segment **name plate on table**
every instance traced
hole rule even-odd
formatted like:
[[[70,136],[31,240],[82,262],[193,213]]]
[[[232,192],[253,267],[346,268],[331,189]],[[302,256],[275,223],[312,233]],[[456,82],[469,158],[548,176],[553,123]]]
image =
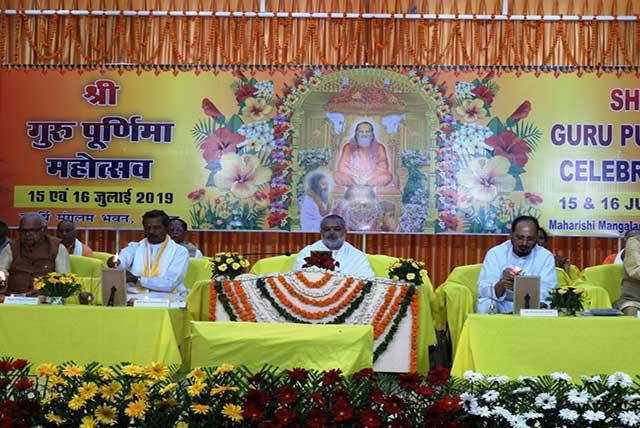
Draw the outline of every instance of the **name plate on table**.
[[[154,298],[152,299],[138,299],[134,300],[133,307],[144,308],[170,308],[171,302],[167,299],[158,299]]]
[[[558,311],[555,309],[520,309],[520,317],[558,317]]]
[[[4,304],[25,305],[35,305],[39,304],[39,298],[37,297],[14,296],[5,296]]]

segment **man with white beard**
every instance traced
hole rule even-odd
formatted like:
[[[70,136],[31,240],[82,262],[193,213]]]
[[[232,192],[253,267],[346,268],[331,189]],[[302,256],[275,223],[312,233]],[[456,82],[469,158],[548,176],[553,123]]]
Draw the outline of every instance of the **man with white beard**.
[[[329,201],[329,195],[331,188],[329,177],[321,172],[313,172],[308,179],[308,188],[299,205],[300,209],[300,218],[301,230],[317,232],[320,230],[320,224],[323,218],[330,213],[331,205]]]
[[[344,146],[335,172],[334,177],[336,183],[347,187],[354,186],[385,186],[389,184],[393,178],[389,170],[389,164],[387,154],[384,146],[375,139],[374,130],[373,126],[370,122],[362,121],[356,127],[354,137]]]

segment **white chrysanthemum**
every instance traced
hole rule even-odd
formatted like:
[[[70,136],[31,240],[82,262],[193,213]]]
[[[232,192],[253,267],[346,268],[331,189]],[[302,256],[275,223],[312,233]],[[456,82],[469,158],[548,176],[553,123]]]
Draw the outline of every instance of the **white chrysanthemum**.
[[[550,374],[550,377],[555,380],[562,380],[566,382],[571,382],[572,379],[571,376],[566,373],[562,372],[555,372]]]
[[[598,402],[603,398],[609,394],[609,392],[607,391],[604,392],[596,396],[593,396],[591,400],[592,403]]]
[[[640,422],[640,416],[638,413],[631,411],[622,411],[618,417],[621,423],[622,423],[626,426],[637,426]]]
[[[624,400],[628,402],[636,401],[640,399],[640,394],[635,393],[633,394],[628,394],[624,395]]]
[[[584,383],[594,383],[599,382],[602,380],[600,376],[599,375],[593,376],[589,376],[583,375],[582,374],[581,379]]]
[[[534,419],[543,418],[544,416],[544,414],[536,412],[530,411],[532,412],[526,412],[522,414],[523,417],[528,420],[530,419]]]
[[[460,394],[459,398],[462,406],[466,411],[468,411],[472,408],[477,407],[478,404],[475,395],[468,393],[464,393]]]
[[[484,380],[484,375],[480,374],[482,373],[477,373],[470,370],[464,372],[463,376],[465,380],[466,380],[470,383],[475,383],[480,382]]]
[[[522,388],[517,388],[512,391],[513,394],[518,394],[531,392],[533,390],[529,387],[520,387]]]
[[[493,384],[495,383],[500,384],[508,383],[509,382],[509,378],[506,376],[488,376],[486,379],[488,383]]]
[[[518,376],[517,379],[518,382],[523,382],[529,380],[535,380],[536,378],[529,376]]]
[[[559,417],[565,420],[570,421],[574,421],[578,419],[579,415],[575,410],[567,409],[561,409],[559,412]]]
[[[594,422],[602,420],[606,419],[605,418],[605,414],[601,411],[597,411],[595,412],[591,410],[587,410],[583,415],[583,418],[587,420],[587,421]]]
[[[627,374],[623,372],[616,372],[607,378],[607,383],[610,388],[619,385],[623,387],[628,388],[633,385],[633,381],[631,377]]]
[[[495,416],[500,416],[504,418],[505,419],[510,420],[513,416],[510,411],[501,406],[497,406],[490,412]]]
[[[529,426],[527,423],[527,419],[522,415],[513,415],[508,420],[509,423],[512,428],[529,428]]]
[[[492,413],[487,406],[474,406],[476,407],[472,407],[469,411],[469,414],[482,417],[487,418],[491,417]]]
[[[547,393],[539,393],[535,399],[535,404],[536,406],[546,410],[555,408],[557,402],[556,397],[552,395]]]
[[[488,402],[492,402],[496,401],[499,397],[499,395],[498,391],[493,390],[489,390],[482,395],[482,399]]]
[[[573,404],[577,404],[582,405],[587,404],[590,400],[591,396],[588,392],[583,390],[579,391],[574,388],[573,387],[566,395],[569,402]]]

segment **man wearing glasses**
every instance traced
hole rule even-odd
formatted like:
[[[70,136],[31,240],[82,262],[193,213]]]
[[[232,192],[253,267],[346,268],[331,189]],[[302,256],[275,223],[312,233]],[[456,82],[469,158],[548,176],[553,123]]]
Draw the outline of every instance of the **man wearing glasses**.
[[[70,261],[68,251],[61,243],[60,239],[46,235],[46,225],[44,220],[38,213],[27,213],[22,216],[19,226],[19,238],[3,248],[0,254],[0,289],[6,287],[6,294],[33,294],[33,280],[37,277],[51,272],[66,273],[70,271]]]

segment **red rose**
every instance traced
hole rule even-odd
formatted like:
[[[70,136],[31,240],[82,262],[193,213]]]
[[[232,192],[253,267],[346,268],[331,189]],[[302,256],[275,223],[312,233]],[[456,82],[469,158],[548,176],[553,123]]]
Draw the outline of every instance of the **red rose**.
[[[436,367],[432,369],[429,373],[427,378],[433,385],[438,386],[445,384],[450,378],[450,370],[444,367]]]
[[[236,93],[236,99],[239,103],[242,102],[248,98],[253,97],[257,90],[254,86],[248,83],[246,83],[241,86]]]
[[[365,427],[379,427],[382,422],[381,418],[379,414],[376,410],[372,409],[367,409],[362,412],[359,419],[361,424]]]
[[[489,88],[484,85],[482,85],[475,88],[471,91],[477,98],[482,99],[485,103],[486,104],[490,104],[493,102],[495,94]]]
[[[353,409],[346,401],[340,400],[333,403],[332,408],[332,414],[334,419],[338,422],[342,422],[350,420],[353,416]]]
[[[531,110],[531,103],[528,101],[524,101],[515,111],[509,118],[511,120],[517,122],[520,120],[524,119],[527,117]]]
[[[494,156],[502,156],[506,158],[517,166],[522,167],[528,162],[528,154],[531,150],[527,144],[514,133],[511,131],[503,131],[500,135],[491,137],[486,140],[486,144],[494,148]]]
[[[207,116],[209,116],[214,119],[216,119],[221,116],[222,116],[222,114],[217,108],[208,98],[204,98],[202,101],[202,108],[204,112]]]
[[[299,391],[295,388],[289,385],[287,385],[282,387],[275,390],[275,396],[279,399],[281,403],[286,405],[295,403],[299,395]]]

